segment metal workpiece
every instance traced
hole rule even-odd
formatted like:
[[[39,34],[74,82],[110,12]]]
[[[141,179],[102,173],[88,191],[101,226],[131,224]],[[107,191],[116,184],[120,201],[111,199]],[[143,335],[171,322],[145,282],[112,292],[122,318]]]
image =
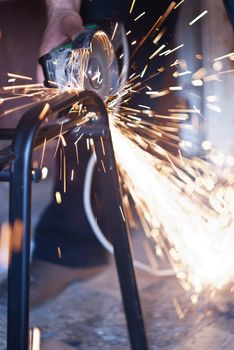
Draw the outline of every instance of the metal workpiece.
[[[23,225],[22,240],[22,251],[12,252],[11,261],[8,274],[8,314],[7,337],[7,344],[8,350],[24,350],[28,349],[29,311],[29,274],[30,258],[31,202],[31,167],[33,150],[36,143],[36,139],[40,126],[45,118],[68,108],[78,101],[93,100],[93,106],[97,109],[99,100],[96,96],[92,99],[89,93],[82,93],[81,100],[76,93],[73,94],[65,94],[58,98],[53,99],[48,102],[41,102],[26,112],[21,119],[15,131],[15,135],[12,142],[11,151],[15,155],[15,159],[10,166],[10,196],[9,223],[13,226],[16,220],[21,220]],[[75,126],[80,119],[77,114],[72,117]],[[48,103],[48,107],[43,118],[39,118],[46,105]],[[41,137],[41,145],[45,139]],[[61,133],[58,131],[57,136]]]
[[[105,215],[107,219],[108,229],[114,248],[114,252],[127,322],[131,348],[135,350],[147,350],[147,344],[140,302],[133,265],[129,241],[128,229],[122,202],[122,197],[109,126],[108,115],[102,98],[92,91],[83,91],[78,94],[66,92],[55,98],[39,103],[26,112],[21,119],[15,131],[11,147],[7,152],[14,156],[9,160],[10,168],[9,180],[10,184],[10,200],[9,221],[12,226],[17,222],[22,222],[22,246],[20,251],[12,251],[8,275],[8,311],[7,334],[7,350],[28,350],[29,334],[29,290],[31,209],[32,155],[35,148],[43,145],[45,137],[47,141],[66,133],[75,135],[83,133],[83,137],[93,137],[98,166],[100,170],[101,191],[105,204]],[[79,113],[68,113],[62,123],[62,129],[59,119],[57,124],[47,125],[44,121],[49,122],[52,116],[61,112],[67,112],[75,103],[81,103],[87,107],[87,111],[95,113],[95,118],[87,119],[82,119]],[[13,235],[16,234],[13,229]]]
[[[122,200],[122,192],[119,182],[118,171],[116,165],[112,142],[110,133],[108,138],[102,140],[102,145],[100,139],[95,140],[95,149],[97,157],[97,163],[101,173],[100,180],[104,202],[105,218],[112,218],[107,220],[106,221],[108,231],[107,234],[111,239],[113,245],[116,264],[122,296],[127,323],[131,347],[134,350],[144,350],[148,349],[146,336],[143,318],[137,285],[134,269],[130,244],[129,230]]]

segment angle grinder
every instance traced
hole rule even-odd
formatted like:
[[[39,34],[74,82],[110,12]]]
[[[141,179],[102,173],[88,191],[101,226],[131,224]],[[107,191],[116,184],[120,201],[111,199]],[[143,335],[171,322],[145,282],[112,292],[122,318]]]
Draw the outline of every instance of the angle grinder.
[[[84,89],[94,91],[101,96],[103,100],[116,92],[125,82],[127,77],[128,57],[128,48],[127,41],[125,37],[125,31],[122,25],[117,23],[118,31],[115,38],[121,38],[116,46],[116,40],[114,40],[115,46],[107,33],[94,25],[86,26],[85,30],[76,35],[73,40],[57,47],[53,49],[46,55],[40,57],[39,62],[42,66],[45,79],[44,84],[48,87],[56,87],[62,90],[70,89],[84,90]],[[123,54],[123,64],[117,58],[116,50],[121,47]]]

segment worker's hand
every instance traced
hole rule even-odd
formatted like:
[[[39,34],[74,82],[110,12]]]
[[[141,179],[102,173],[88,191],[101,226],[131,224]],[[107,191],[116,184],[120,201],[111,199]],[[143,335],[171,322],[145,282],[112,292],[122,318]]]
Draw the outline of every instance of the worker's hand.
[[[39,57],[47,53],[52,49],[72,39],[74,35],[83,30],[83,25],[82,20],[79,14],[80,4],[80,0],[46,0],[47,10],[47,25],[45,31],[43,35],[42,42],[39,51]],[[42,83],[44,79],[41,67],[42,66],[38,65],[37,73],[37,77],[38,81]]]
[[[83,29],[82,19],[78,13],[71,9],[58,8],[48,11],[48,21],[47,26],[44,33],[40,50],[40,56],[41,56],[47,53],[52,49],[58,46],[72,38],[72,37]]]

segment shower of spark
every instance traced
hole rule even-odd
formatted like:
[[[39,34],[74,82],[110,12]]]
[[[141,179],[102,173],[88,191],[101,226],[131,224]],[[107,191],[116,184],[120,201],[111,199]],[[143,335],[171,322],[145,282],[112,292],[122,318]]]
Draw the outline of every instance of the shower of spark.
[[[139,137],[135,132],[135,128],[141,128],[139,121],[137,126],[132,122],[133,128],[119,127],[119,122],[112,124],[112,135],[117,159],[121,173],[122,181],[129,191],[133,199],[147,237],[152,239],[155,243],[156,258],[159,266],[162,259],[168,260],[174,269],[183,287],[188,291],[192,285],[196,294],[206,287],[219,289],[234,277],[234,259],[233,255],[234,243],[234,204],[232,199],[234,194],[232,168],[228,166],[219,171],[215,165],[216,158],[222,156],[214,150],[207,156],[207,160],[196,158],[189,159],[181,156],[175,157],[167,151],[157,146],[154,141],[146,137]],[[234,158],[228,159],[234,162]]]
[[[179,132],[183,127],[190,128],[181,122],[186,121],[191,113],[196,114],[201,118],[201,113],[195,106],[191,109],[185,108],[176,108],[169,110],[170,116],[159,115],[150,110],[149,106],[139,104],[135,109],[128,107],[129,96],[133,93],[147,88],[146,94],[153,98],[162,96],[177,90],[182,90],[183,86],[170,86],[160,91],[152,91],[143,79],[145,67],[139,75],[133,74],[126,83],[125,90],[119,92],[123,100],[118,112],[114,111],[110,119],[114,146],[123,186],[127,188],[134,201],[138,214],[147,237],[155,243],[155,266],[164,266],[162,262],[168,261],[173,268],[183,288],[192,291],[191,299],[194,304],[197,300],[196,294],[208,288],[212,296],[214,290],[220,289],[226,284],[234,280],[234,259],[233,255],[234,243],[234,185],[234,157],[226,156],[220,151],[214,148],[208,140],[202,142],[203,156],[189,158],[182,155],[181,150],[185,144],[191,147],[188,141],[180,140]],[[196,86],[201,86],[209,80],[205,67],[192,75],[191,84],[202,82]],[[167,55],[181,48],[184,43],[171,50],[165,49],[165,44],[160,44],[158,48],[152,52],[149,61],[157,55]],[[132,56],[142,45],[148,36],[153,34],[155,28],[159,29],[162,21],[161,16],[148,33],[138,44]],[[184,66],[182,72],[177,72],[177,76],[193,74]],[[173,10],[173,1],[162,17],[162,19]],[[116,102],[112,99],[107,105],[111,111]],[[190,25],[205,15],[208,11],[204,11],[201,15],[195,18]],[[210,107],[215,108],[214,102],[218,100],[212,96]],[[232,52],[214,60],[232,57]],[[177,60],[174,65],[178,67],[183,61]],[[159,36],[159,32],[152,43],[156,44]],[[219,75],[226,72],[219,71]]]
[[[202,143],[202,148],[207,152],[203,158],[182,156],[180,149],[183,145],[179,137],[180,122],[188,118],[188,113],[200,113],[197,109],[191,110],[187,109],[171,110],[172,115],[168,116],[158,115],[144,106],[145,110],[129,108],[126,103],[128,96],[135,88],[135,76],[126,83],[125,91],[118,93],[123,96],[123,102],[118,112],[114,111],[110,119],[114,146],[122,183],[128,190],[133,199],[146,235],[155,243],[155,253],[156,265],[160,267],[165,260],[171,264],[183,288],[198,293],[208,287],[211,293],[216,289],[220,289],[234,278],[234,259],[233,255],[234,243],[234,178],[233,174],[234,166],[234,157],[226,156],[212,147],[211,143],[207,140]],[[111,113],[115,100],[111,100],[107,105]],[[191,298],[193,303],[197,300],[193,294]],[[174,151],[167,150],[168,146]],[[165,145],[160,147],[159,142]]]
[[[126,83],[125,88],[120,90],[105,101],[109,112],[111,128],[115,152],[121,176],[121,181],[133,199],[146,236],[154,243],[156,264],[159,268],[165,266],[165,262],[172,266],[181,284],[185,290],[191,290],[197,293],[208,287],[210,291],[221,288],[227,283],[234,280],[234,186],[234,159],[230,156],[225,156],[219,151],[213,148],[207,139],[202,145],[207,154],[201,158],[196,157],[188,158],[182,155],[180,149],[185,141],[180,140],[179,130],[184,127],[181,121],[187,120],[189,113],[197,113],[200,117],[200,111],[195,107],[191,109],[172,109],[169,116],[156,114],[150,107],[142,104],[135,108],[130,108],[128,104],[132,94],[147,89],[146,94],[152,98],[156,98],[183,89],[183,85],[167,87],[160,91],[153,91],[147,84],[154,76],[161,73],[163,68],[144,80],[145,73],[148,68],[147,63],[140,74],[133,73]],[[34,101],[48,99],[66,90],[82,90],[84,86],[84,78],[86,74],[89,51],[75,52],[68,63],[71,68],[69,79],[58,87],[49,89],[37,84],[17,85],[4,87],[4,90],[14,94],[11,98],[18,99],[28,97],[33,97]],[[153,26],[140,42],[132,41],[132,45],[137,45],[133,54],[153,35],[155,46],[165,33],[160,28],[171,12],[182,4],[183,0],[176,4],[173,0],[163,15],[158,18]],[[171,49],[161,52],[167,45],[161,44],[157,49],[153,48],[149,61],[159,55],[167,55],[181,48],[183,44]],[[203,85],[210,77],[200,72],[193,75],[192,84]],[[56,192],[56,200],[59,205],[62,200],[61,194]],[[186,68],[181,74],[177,72],[178,76],[193,73]],[[215,61],[231,56],[231,53],[218,58]],[[0,103],[7,101],[10,97],[0,98]],[[78,111],[83,106],[75,105],[73,110]],[[203,12],[200,16],[194,19],[193,23],[207,13]],[[181,62],[177,60],[171,66],[178,66]],[[79,68],[75,65],[79,54]],[[133,0],[130,11],[132,12],[135,4]],[[13,110],[9,110],[2,114],[8,115]],[[8,76],[17,79],[17,75],[12,74]],[[192,294],[192,301],[197,300]],[[120,96],[122,100],[121,106],[119,102]],[[132,33],[128,30],[127,35]]]

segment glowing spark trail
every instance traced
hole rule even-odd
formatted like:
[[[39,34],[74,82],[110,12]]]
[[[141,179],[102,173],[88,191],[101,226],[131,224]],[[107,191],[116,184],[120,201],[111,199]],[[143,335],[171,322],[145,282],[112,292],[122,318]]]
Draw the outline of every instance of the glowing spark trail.
[[[165,12],[162,16],[158,24],[158,28],[159,26],[160,28],[165,21],[175,6],[176,4],[175,0],[174,2],[173,0]]]
[[[178,8],[185,0],[181,0],[179,3],[174,6],[174,10]]]
[[[155,38],[153,41],[153,44],[157,44],[158,42],[163,36],[166,30],[165,27],[164,30],[163,28]]]
[[[43,88],[45,87],[41,84],[37,84],[39,83],[35,84],[29,84],[21,85],[9,86],[5,86],[2,88],[6,91],[18,89],[22,89],[31,88],[29,89],[36,88]]]
[[[7,73],[7,74],[9,77],[21,79],[26,80],[32,80],[32,78],[27,76],[17,74],[11,73]]]
[[[173,91],[182,90],[183,90],[183,87],[181,86],[173,86],[169,87],[169,90]]]
[[[62,202],[62,200],[60,192],[56,192],[55,195],[57,204],[61,204]]]
[[[181,167],[181,159],[170,155],[174,165],[172,168],[166,160],[159,160],[149,153],[140,148],[137,144],[139,142],[133,132],[126,130],[128,139],[117,128],[112,126],[112,134],[119,166],[132,196],[137,207],[145,219],[145,231],[150,233],[157,229],[156,244],[174,267],[175,271],[186,270],[186,280],[181,281],[181,285],[192,284],[198,293],[206,286],[220,288],[234,276],[234,259],[233,255],[234,243],[234,206],[231,199],[234,194],[234,189],[227,183],[226,187],[219,185],[218,178],[212,165],[196,158],[190,160],[183,157],[184,171]],[[143,139],[153,150],[159,152],[162,156],[166,156],[165,151],[143,137]],[[204,177],[198,177],[202,169]],[[195,174],[195,180],[191,179]],[[153,224],[156,219],[157,225]]]
[[[118,26],[118,22],[116,22],[113,32],[111,39],[112,40],[113,40]]]
[[[200,19],[209,12],[206,10],[199,15],[193,20],[189,23],[190,27],[192,25]]]
[[[154,58],[165,46],[165,44],[164,44],[158,48],[149,58],[150,60]]]
[[[142,17],[144,14],[145,16],[145,12],[142,12],[141,14],[134,19],[134,21],[136,21]]]
[[[29,347],[33,350],[40,350],[41,346],[40,347],[41,340],[40,342],[41,333],[39,328],[35,327],[31,330],[30,331],[30,343],[31,347]]]
[[[136,0],[133,0],[131,5],[129,13],[131,14],[133,10]]]
[[[232,57],[234,54],[234,52],[230,52],[232,53],[229,53],[220,57],[214,59],[215,62],[221,60],[225,58]]]
[[[185,45],[183,44],[182,44],[178,46],[173,49],[170,49],[168,53],[164,54],[167,55],[168,55],[173,52],[183,47]]]
[[[142,79],[143,77],[144,76],[146,71],[148,67],[148,65],[145,65],[145,66],[140,76]]]

